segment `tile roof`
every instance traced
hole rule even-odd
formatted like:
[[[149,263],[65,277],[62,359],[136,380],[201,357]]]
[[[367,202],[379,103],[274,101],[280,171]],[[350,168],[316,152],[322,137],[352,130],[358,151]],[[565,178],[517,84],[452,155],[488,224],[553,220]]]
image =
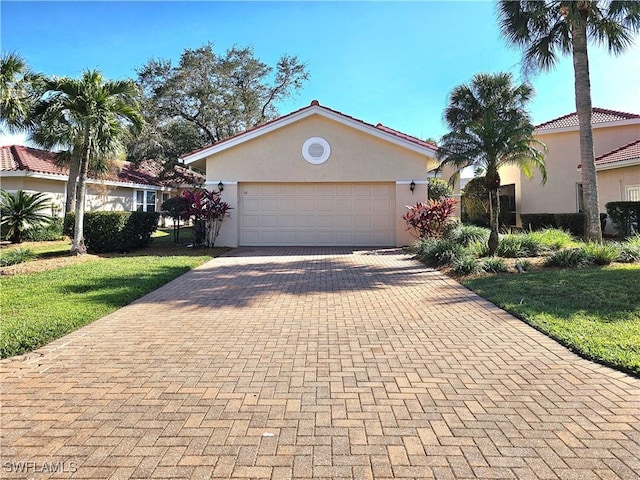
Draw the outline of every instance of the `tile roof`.
[[[195,181],[202,184],[203,179],[201,175],[183,167],[176,167],[175,173],[168,178],[160,179],[162,168],[155,162],[147,160],[136,167],[132,162],[121,162],[117,168],[95,179],[125,183],[155,186],[170,186],[176,183],[183,183],[187,181]],[[60,167],[55,164],[56,153],[52,152],[18,145],[0,147],[0,168],[1,172],[20,171],[25,171],[37,173],[68,176],[69,172],[68,167]]]
[[[415,137],[385,126],[380,123],[376,125],[369,123],[338,111],[319,104],[318,100],[313,100],[310,105],[301,108],[287,114],[251,128],[235,135],[226,138],[214,144],[208,145],[185,154],[180,158],[186,158],[204,150],[208,149],[215,145],[217,146],[230,141],[254,131],[261,129],[276,122],[278,122],[312,108],[318,107],[327,111],[363,125],[382,131],[386,133],[421,146],[433,149],[437,149],[437,145],[427,142]]]
[[[635,141],[600,156],[595,159],[596,166],[606,165],[632,160],[640,159],[640,139]]]
[[[640,119],[640,115],[636,114],[611,110],[599,108],[592,108],[592,125],[598,124],[621,121],[633,119]],[[536,130],[548,130],[564,128],[579,127],[577,111],[569,114],[562,116],[540,124],[536,126]]]

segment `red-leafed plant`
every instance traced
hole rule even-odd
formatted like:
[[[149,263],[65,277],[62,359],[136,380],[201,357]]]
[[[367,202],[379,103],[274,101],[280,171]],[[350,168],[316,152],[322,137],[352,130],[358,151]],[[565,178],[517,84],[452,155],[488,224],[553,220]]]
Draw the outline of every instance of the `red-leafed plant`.
[[[221,200],[220,193],[206,190],[196,190],[192,191],[186,190],[182,193],[185,200],[186,213],[194,219],[194,228],[195,246],[202,246],[213,247],[218,236],[221,225],[228,211],[231,207],[228,203]]]
[[[432,199],[427,202],[419,202],[413,206],[406,206],[410,210],[402,217],[407,224],[408,228],[416,238],[439,237],[444,233],[447,224],[453,216],[457,201],[451,198],[444,197],[437,200]]]

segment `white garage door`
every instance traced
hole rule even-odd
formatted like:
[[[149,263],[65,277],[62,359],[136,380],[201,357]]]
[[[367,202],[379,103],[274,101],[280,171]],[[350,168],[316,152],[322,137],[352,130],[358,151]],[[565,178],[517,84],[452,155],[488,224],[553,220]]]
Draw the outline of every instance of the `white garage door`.
[[[395,245],[395,184],[379,183],[366,184],[358,183],[290,183],[276,184],[240,183],[239,188],[239,211],[240,245],[249,246],[390,246]]]

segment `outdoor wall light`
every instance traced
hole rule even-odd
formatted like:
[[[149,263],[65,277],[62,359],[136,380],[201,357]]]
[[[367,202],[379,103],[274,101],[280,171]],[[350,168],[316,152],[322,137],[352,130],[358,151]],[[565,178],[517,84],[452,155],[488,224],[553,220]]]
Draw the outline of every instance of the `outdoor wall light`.
[[[224,186],[222,181],[221,180],[218,184],[218,188],[221,193],[224,189]]]
[[[415,189],[416,185],[415,181],[412,180],[410,184],[410,190],[412,194],[413,194],[413,193]]]

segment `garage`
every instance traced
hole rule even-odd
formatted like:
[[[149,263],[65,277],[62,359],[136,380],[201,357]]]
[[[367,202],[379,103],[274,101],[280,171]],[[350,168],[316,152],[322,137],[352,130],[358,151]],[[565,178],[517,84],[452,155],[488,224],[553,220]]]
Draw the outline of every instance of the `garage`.
[[[217,245],[230,247],[245,246],[303,246],[380,247],[409,245],[414,241],[402,218],[408,206],[427,199],[427,173],[439,166],[436,157],[437,146],[380,124],[371,124],[314,102],[310,105],[184,156],[184,165],[206,170],[205,188],[221,192],[221,197],[231,208],[221,226]]]
[[[239,245],[246,246],[395,246],[395,184],[387,183],[242,183],[238,185],[239,197],[239,216],[240,222]]]

